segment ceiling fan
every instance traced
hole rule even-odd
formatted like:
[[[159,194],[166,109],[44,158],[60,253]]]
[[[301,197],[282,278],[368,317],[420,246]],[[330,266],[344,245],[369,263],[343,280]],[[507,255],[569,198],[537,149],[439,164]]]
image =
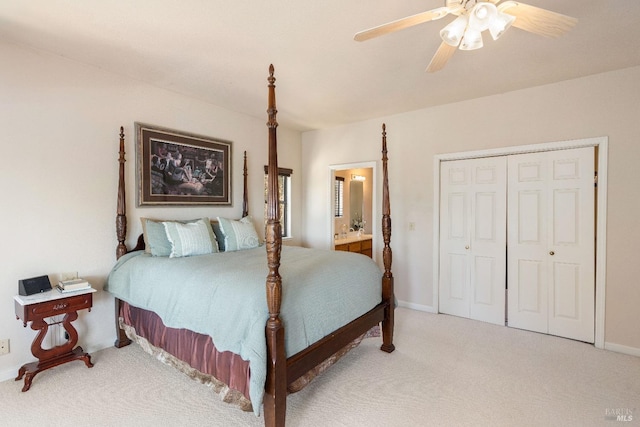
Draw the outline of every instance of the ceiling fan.
[[[558,37],[564,34],[576,25],[578,19],[516,1],[486,0],[445,0],[445,6],[400,19],[359,32],[353,37],[357,41],[363,41],[414,26],[423,23],[440,19],[450,14],[458,16],[440,31],[440,36],[443,41],[425,71],[435,72],[443,68],[452,56],[456,49],[465,50],[473,50],[483,47],[482,32],[488,30],[495,41],[511,26],[536,34],[548,37]]]

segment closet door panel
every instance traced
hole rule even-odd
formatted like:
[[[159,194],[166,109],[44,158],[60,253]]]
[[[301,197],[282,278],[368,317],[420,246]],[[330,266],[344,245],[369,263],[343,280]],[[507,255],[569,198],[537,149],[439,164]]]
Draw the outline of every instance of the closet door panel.
[[[506,249],[506,156],[470,160],[472,181],[470,191],[472,203],[472,227],[470,231],[471,241],[469,253],[473,260],[471,264],[471,293],[470,318],[501,325],[505,325]]]
[[[472,299],[474,305],[490,306],[494,303],[494,293],[493,284],[496,279],[496,259],[492,257],[485,257],[479,256],[474,258],[474,277],[475,281],[474,285],[473,300]]]
[[[517,292],[512,293],[518,298],[515,307],[518,312],[522,312],[531,313],[544,319],[546,316],[546,270],[543,262],[534,260],[521,259],[518,263],[518,275]],[[546,321],[544,321],[540,327],[546,329]],[[510,321],[510,327],[512,322]]]
[[[441,184],[443,189],[441,193],[440,220],[440,261],[439,308],[440,312],[469,318],[469,304],[470,272],[468,255],[466,248],[469,244],[469,220],[470,208],[469,203],[470,171],[463,161],[443,162],[441,173]]]
[[[509,215],[507,231],[508,237],[508,274],[508,326],[539,332],[548,333],[547,261],[547,217],[546,174],[547,168],[546,152],[508,156],[508,209]]]
[[[595,204],[593,184],[594,151],[592,147],[509,156],[508,171],[509,178],[508,205],[509,214],[508,227],[508,322],[509,326],[541,332],[589,342],[594,342],[595,286],[594,256],[595,252]]]
[[[539,190],[525,190],[519,191],[517,195],[518,211],[518,222],[517,226],[518,234],[518,244],[523,245],[527,244],[532,245],[538,245],[542,244],[544,240],[541,232],[544,225],[540,223],[544,205],[543,196],[543,191]]]
[[[466,306],[468,303],[468,273],[469,269],[466,254],[449,254],[446,266],[449,271],[448,279],[450,283],[448,290],[448,297],[451,301],[452,304],[463,304]],[[468,309],[460,310],[460,315],[468,316]]]
[[[552,224],[549,234],[549,261],[551,265],[549,277],[550,316],[548,333],[587,342],[594,342],[595,309],[595,195],[593,183],[594,157],[594,147],[587,147],[578,149],[549,152],[549,164],[552,169],[549,180],[551,202],[549,208]]]
[[[440,259],[439,305],[441,312],[504,325],[505,315],[505,301],[504,296],[506,259],[506,158],[497,158],[477,159],[443,162],[441,170]]]
[[[579,306],[581,289],[580,288],[580,276],[579,272],[580,268],[580,264],[558,263],[554,263],[553,278],[553,297],[554,303],[552,317],[558,319],[579,320],[580,316]]]

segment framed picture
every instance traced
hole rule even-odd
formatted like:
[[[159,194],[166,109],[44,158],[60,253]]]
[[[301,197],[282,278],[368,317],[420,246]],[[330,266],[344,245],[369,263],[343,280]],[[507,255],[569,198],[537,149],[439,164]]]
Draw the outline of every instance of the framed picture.
[[[232,205],[231,166],[231,142],[144,124],[136,122],[138,189],[138,205]]]

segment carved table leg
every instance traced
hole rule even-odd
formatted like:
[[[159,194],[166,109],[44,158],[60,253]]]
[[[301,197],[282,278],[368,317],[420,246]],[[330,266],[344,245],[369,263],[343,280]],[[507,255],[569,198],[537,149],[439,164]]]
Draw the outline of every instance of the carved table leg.
[[[73,311],[66,314],[63,319],[62,324],[69,337],[68,341],[62,345],[56,346],[50,349],[42,349],[42,343],[47,333],[49,324],[42,318],[33,320],[31,328],[39,331],[30,348],[34,357],[38,358],[38,362],[27,363],[21,367],[15,380],[18,381],[24,376],[24,386],[22,390],[24,392],[29,390],[32,381],[36,374],[45,370],[73,360],[82,360],[88,368],[94,367],[91,361],[91,356],[83,350],[81,346],[75,347],[79,338],[76,330],[70,323],[78,318],[77,312]]]

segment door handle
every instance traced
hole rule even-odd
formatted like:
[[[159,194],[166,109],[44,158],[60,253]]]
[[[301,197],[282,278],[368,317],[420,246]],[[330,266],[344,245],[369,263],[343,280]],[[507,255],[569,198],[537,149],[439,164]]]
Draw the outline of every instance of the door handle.
[[[549,254],[550,255],[552,256],[556,254],[555,253],[554,251],[550,251]]]
[[[466,249],[468,250],[469,249],[469,245],[466,245],[465,248]]]

